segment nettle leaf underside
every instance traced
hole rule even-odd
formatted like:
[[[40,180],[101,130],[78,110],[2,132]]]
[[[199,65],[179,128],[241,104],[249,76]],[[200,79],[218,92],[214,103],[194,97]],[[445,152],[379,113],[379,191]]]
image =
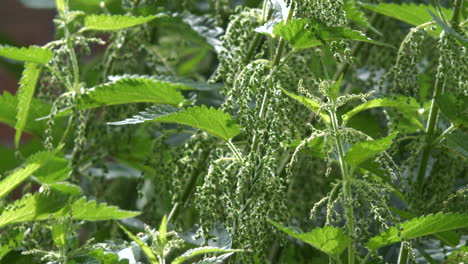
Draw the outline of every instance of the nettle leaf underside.
[[[404,239],[411,239],[424,236],[438,233],[446,231],[468,227],[468,214],[461,214],[457,213],[447,214],[439,213],[437,214],[424,216],[412,219],[402,223],[397,227],[391,227],[378,235],[370,239],[366,245],[369,249],[374,250],[395,243],[399,242]]]
[[[45,47],[33,46],[18,48],[20,47],[4,46],[0,46],[0,56],[2,56],[11,59],[25,62],[29,62],[46,65],[51,60],[53,56],[53,52]]]
[[[322,228],[316,228],[307,233],[298,233],[291,229],[283,226],[271,220],[267,220],[276,227],[289,235],[309,244],[316,248],[333,257],[338,258],[341,253],[347,248],[351,241],[351,239],[344,233],[342,229],[335,227],[330,226],[326,226]]]
[[[155,122],[172,123],[190,126],[199,129],[224,140],[228,141],[240,133],[241,129],[235,122],[229,114],[225,113],[220,109],[208,108],[203,105],[201,107],[197,106],[188,108],[185,110],[172,113],[166,115],[154,114],[155,118],[149,120],[148,118],[137,116],[133,118],[117,122],[112,122],[107,124],[114,125],[119,125],[146,122],[144,121]],[[151,116],[151,114],[147,114],[147,116]]]
[[[119,30],[139,25],[146,23],[154,19],[159,16],[154,15],[152,16],[143,16],[137,17],[122,15],[89,15],[85,17],[85,30],[106,31],[112,31]]]
[[[341,27],[328,27],[307,19],[294,19],[285,24],[281,22],[274,26],[273,33],[274,35],[279,36],[288,41],[288,43],[292,45],[294,49],[298,50],[322,45],[326,42],[332,41],[347,40],[367,42],[369,43],[388,46],[387,44],[377,41],[371,39],[361,32],[347,28]]]

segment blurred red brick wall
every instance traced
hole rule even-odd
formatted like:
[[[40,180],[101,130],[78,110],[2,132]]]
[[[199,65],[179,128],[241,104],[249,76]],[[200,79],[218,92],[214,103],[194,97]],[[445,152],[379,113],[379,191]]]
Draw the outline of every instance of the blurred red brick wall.
[[[54,32],[53,19],[55,15],[55,11],[51,9],[32,9],[24,7],[19,0],[0,0],[0,31],[2,35],[5,35],[21,46],[36,45],[43,45],[50,41],[53,37]],[[18,79],[9,72],[0,66],[0,94],[6,90],[15,93],[17,89]],[[0,144],[11,146],[13,143],[14,133],[14,129],[0,123]]]

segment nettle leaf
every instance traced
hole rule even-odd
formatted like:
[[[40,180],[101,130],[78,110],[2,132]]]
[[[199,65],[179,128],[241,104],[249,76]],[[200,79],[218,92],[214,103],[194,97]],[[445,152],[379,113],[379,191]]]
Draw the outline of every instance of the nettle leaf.
[[[110,122],[107,124],[112,125],[122,125],[137,124],[142,123],[146,121],[150,121],[162,116],[171,114],[180,111],[180,108],[168,105],[156,105],[148,108],[144,111],[139,112],[139,114],[121,121],[114,122]]]
[[[182,94],[177,90],[182,88],[180,83],[172,83],[162,80],[152,78],[140,77],[125,77],[121,78],[115,78],[112,82],[100,85],[90,89],[82,96],[78,103],[79,109],[89,109],[103,106],[143,102],[159,104],[165,104],[177,106],[182,104],[185,100]]]
[[[149,246],[139,238],[138,237],[134,235],[122,225],[121,224],[117,222],[117,223],[122,230],[140,247],[145,254],[149,260],[151,264],[159,264],[158,258],[157,257]]]
[[[435,102],[445,117],[452,122],[455,126],[464,125],[468,124],[468,96],[462,96],[457,98],[455,95],[449,94],[443,94],[435,97]]]
[[[7,58],[25,62],[29,62],[33,63],[42,64],[44,65],[49,63],[53,56],[53,52],[47,48],[36,46],[23,47],[19,48],[20,47],[4,46],[0,46],[0,55]]]
[[[107,31],[112,31],[119,30],[139,25],[146,23],[162,15],[144,16],[136,17],[132,16],[120,15],[89,15],[85,17],[85,25],[84,30]]]
[[[420,106],[414,98],[400,97],[395,98],[397,99],[383,98],[373,99],[359,105],[346,113],[346,114],[342,115],[343,122],[345,123],[354,116],[360,112],[369,109],[379,107],[393,107],[402,112],[407,113],[412,113],[417,115],[420,108]]]
[[[105,203],[97,204],[96,200],[87,201],[85,197],[81,197],[83,198],[74,201],[69,209],[67,208],[61,213],[65,215],[69,212],[71,213],[71,217],[76,220],[94,221],[111,220],[129,218],[134,217],[140,214],[140,212],[122,210],[115,206],[109,206]]]
[[[35,119],[41,117],[45,116],[49,114],[52,106],[47,103],[42,103],[39,99],[32,98],[29,107],[29,113],[23,131],[30,133],[37,136],[41,136],[44,132],[46,128],[46,121],[35,121]],[[16,126],[16,118],[19,96],[15,96],[10,93],[6,91],[0,95],[0,122],[4,123],[12,127]]]
[[[207,246],[206,247],[202,247],[191,249],[187,251],[172,261],[172,264],[179,264],[194,257],[207,254],[221,254],[237,252],[242,252],[242,250],[234,249],[223,249],[215,247],[211,247]]]
[[[344,0],[343,10],[344,10],[348,19],[366,28],[368,28],[379,34],[382,34],[370,24],[365,16],[364,12],[363,12],[357,7],[358,3],[354,0]]]
[[[445,136],[446,140],[444,141],[446,146],[450,149],[457,152],[467,159],[468,155],[468,134],[458,129],[456,130],[450,134]]]
[[[302,96],[297,95],[289,92],[283,89],[282,89],[285,94],[301,103],[316,113],[319,112],[321,104],[319,101]],[[323,120],[325,123],[329,124],[330,122],[330,118],[328,114],[326,112],[322,110],[319,115]]]
[[[30,156],[24,163],[22,167],[16,170],[0,182],[0,198],[2,198],[25,180],[32,174],[42,167],[59,151],[60,147],[55,150],[51,152],[47,152],[43,151]]]
[[[112,122],[107,124],[116,125],[139,123],[147,121],[154,122],[173,123],[190,126],[199,129],[224,140],[228,141],[238,135],[241,131],[241,129],[235,122],[229,114],[225,113],[220,109],[216,109],[212,107],[208,108],[203,105],[201,107],[197,106],[188,108],[184,110],[164,115],[155,114],[156,117],[150,120],[147,118],[150,114],[145,117],[138,117],[117,122]]]
[[[456,229],[468,227],[468,214],[453,213],[449,214],[438,213],[433,215],[418,217],[402,223],[397,226],[399,227],[391,227],[378,235],[370,239],[366,245],[370,250],[375,250],[388,245],[399,242],[404,239],[406,240]]]
[[[341,27],[328,27],[307,19],[293,19],[285,24],[281,22],[276,25],[273,30],[274,35],[279,36],[288,41],[288,43],[292,45],[294,49],[298,50],[322,45],[329,41],[348,40],[368,42],[369,43],[388,46],[387,44],[370,39],[366,35],[359,31]]]
[[[60,192],[50,191],[45,193],[37,192],[32,195],[28,194],[19,200],[15,201],[12,207],[9,209],[4,210],[0,217],[0,228],[12,224],[33,221],[38,221],[48,219],[53,214],[57,212],[68,204],[69,200],[69,196]]]
[[[437,12],[433,5],[425,5],[421,4],[417,5],[413,3],[407,4],[382,3],[377,5],[367,4],[361,3],[361,6],[365,8],[380,14],[391,17],[395,19],[400,20],[414,26],[418,26],[422,24],[427,22],[432,21],[432,16],[426,11],[429,10],[435,13]],[[443,13],[448,20],[451,17],[452,13],[450,9],[441,7]],[[442,32],[440,27],[435,31],[430,31],[431,35],[437,36]]]
[[[298,233],[289,228],[284,227],[277,223],[271,220],[267,220],[276,227],[289,235],[309,244],[327,254],[335,258],[339,258],[341,254],[348,246],[351,242],[351,239],[344,233],[342,229],[335,227],[330,226],[326,226],[322,228],[316,228],[307,233]]]
[[[38,64],[34,63],[26,63],[25,68],[22,75],[18,92],[17,116],[16,117],[17,121],[15,127],[16,131],[15,138],[15,145],[18,146],[20,141],[21,135],[26,125],[29,113],[31,102],[34,95],[35,90],[38,79],[39,79],[40,71]]]
[[[352,166],[356,167],[363,162],[384,151],[390,147],[392,143],[394,138],[396,137],[397,133],[393,133],[385,137],[377,140],[371,141],[359,142],[355,144],[346,152],[345,156],[345,160]]]
[[[49,159],[47,163],[36,171],[33,176],[41,182],[47,184],[52,184],[57,182],[62,181],[68,178],[71,170],[69,161],[62,156],[61,157],[57,156],[53,156],[53,157]]]

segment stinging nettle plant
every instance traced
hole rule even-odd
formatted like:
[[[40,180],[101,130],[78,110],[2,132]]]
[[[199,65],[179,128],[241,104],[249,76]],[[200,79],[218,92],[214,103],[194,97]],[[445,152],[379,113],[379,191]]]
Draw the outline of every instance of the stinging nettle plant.
[[[343,0],[273,0],[225,1],[203,0],[179,1],[109,0],[103,1],[57,0],[44,4],[56,9],[55,39],[44,46],[17,47],[14,43],[0,43],[0,55],[7,70],[16,71],[15,61],[24,62],[17,94],[0,94],[0,122],[15,128],[13,147],[0,146],[0,263],[393,263],[462,263],[468,259],[467,138],[466,12],[463,0],[446,1],[429,4]],[[21,1],[33,7],[33,1]]]

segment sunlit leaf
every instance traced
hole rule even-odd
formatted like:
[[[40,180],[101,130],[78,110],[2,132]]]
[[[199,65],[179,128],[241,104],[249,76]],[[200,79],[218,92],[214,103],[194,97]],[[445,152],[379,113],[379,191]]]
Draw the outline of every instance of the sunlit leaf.
[[[283,89],[283,91],[285,94],[301,103],[316,113],[319,111],[321,105],[319,101],[315,100],[302,96],[297,95],[289,92]],[[323,120],[325,123],[329,124],[330,122],[330,118],[328,114],[323,110],[321,110],[319,115]]]
[[[134,235],[124,227],[124,226],[117,222],[117,223],[122,230],[139,246],[148,258],[151,264],[159,264],[158,258],[157,257],[153,252],[151,248],[144,242],[141,239]]]
[[[207,254],[222,254],[236,252],[240,252],[243,250],[233,249],[223,249],[214,247],[210,247],[208,246],[206,247],[202,247],[191,249],[187,251],[172,261],[172,264],[179,264],[194,257]]]
[[[305,19],[295,19],[285,23],[279,23],[274,27],[273,34],[283,38],[297,50],[319,46],[326,42],[344,40],[361,41],[379,45],[387,45],[385,44],[371,39],[361,32],[347,28],[341,27],[328,27],[319,23]]]
[[[37,82],[39,78],[40,72],[39,66],[35,63],[26,63],[25,68],[21,77],[19,89],[17,95],[18,99],[16,121],[15,127],[16,131],[15,138],[15,145],[18,146],[20,141],[21,135],[26,125],[29,114],[29,111],[34,94]]]
[[[85,17],[85,30],[106,31],[112,31],[119,30],[139,25],[146,23],[156,18],[156,15],[153,16],[137,17],[122,15],[89,15]]]
[[[346,162],[355,167],[356,167],[361,163],[384,151],[390,147],[392,143],[394,138],[396,137],[397,133],[393,133],[385,137],[377,140],[371,141],[360,142],[356,143],[346,152],[345,157]]]
[[[98,204],[95,200],[87,201],[85,197],[80,199],[73,202],[71,206],[70,211],[68,209],[62,212],[65,216],[69,211],[72,218],[78,220],[92,221],[113,220],[134,217],[141,213],[132,211],[122,210],[115,206],[110,206],[105,203]]]
[[[307,233],[298,233],[293,230],[289,228],[284,227],[277,223],[271,220],[267,220],[276,227],[289,235],[309,244],[327,254],[333,257],[338,258],[344,250],[348,247],[352,240],[344,233],[342,229],[335,227],[330,226],[326,226],[322,228],[316,228]]]
[[[47,48],[36,46],[23,47],[19,48],[20,47],[4,46],[0,46],[0,55],[7,58],[25,62],[28,62],[40,64],[48,64],[50,60],[51,60],[53,56],[53,52]]]
[[[370,249],[375,250],[384,246],[399,242],[404,239],[406,240],[451,230],[468,227],[468,214],[451,213],[449,214],[438,213],[438,214],[431,215],[415,218],[400,224],[396,227],[391,227],[378,235],[370,239],[366,246]]]

